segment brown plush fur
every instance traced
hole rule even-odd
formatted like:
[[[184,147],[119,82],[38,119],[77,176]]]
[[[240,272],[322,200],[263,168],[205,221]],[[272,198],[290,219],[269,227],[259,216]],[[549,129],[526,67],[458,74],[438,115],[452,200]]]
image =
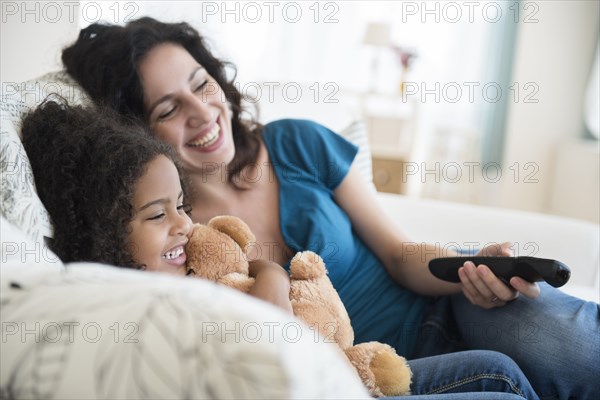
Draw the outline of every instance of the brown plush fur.
[[[319,331],[324,341],[336,343],[343,350],[365,385],[373,396],[395,396],[409,394],[412,373],[404,358],[397,355],[394,349],[388,345],[377,342],[362,343],[353,346],[354,334],[347,311],[328,277],[324,263],[320,256],[310,251],[296,253],[290,264],[290,279],[291,283],[290,298],[294,314],[301,319],[309,326]],[[250,244],[255,242],[255,238],[248,226],[239,218],[231,216],[221,216],[211,219],[207,225],[195,224],[191,237],[186,248],[188,270],[190,274],[220,283],[247,293],[254,283],[254,279],[248,275],[248,264],[246,253]]]

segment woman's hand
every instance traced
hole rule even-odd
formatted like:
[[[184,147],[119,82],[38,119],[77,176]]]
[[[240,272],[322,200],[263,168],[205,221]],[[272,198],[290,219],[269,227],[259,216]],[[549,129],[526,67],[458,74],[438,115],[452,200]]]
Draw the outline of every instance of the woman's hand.
[[[273,304],[283,309],[289,313],[293,314],[291,303],[289,298],[290,286],[290,281],[288,272],[283,269],[279,264],[265,260],[254,260],[249,262],[250,267],[249,272],[250,276],[255,277],[255,282],[249,294],[260,299]]]
[[[518,297],[520,293],[530,298],[535,298],[539,296],[540,292],[539,286],[535,283],[528,282],[518,277],[513,277],[509,280],[512,288],[503,283],[486,265],[482,264],[475,266],[472,262],[468,261],[458,271],[461,282],[461,286],[463,293],[471,303],[487,309],[502,306]],[[499,245],[485,246],[476,256],[512,256],[511,243],[506,242]]]

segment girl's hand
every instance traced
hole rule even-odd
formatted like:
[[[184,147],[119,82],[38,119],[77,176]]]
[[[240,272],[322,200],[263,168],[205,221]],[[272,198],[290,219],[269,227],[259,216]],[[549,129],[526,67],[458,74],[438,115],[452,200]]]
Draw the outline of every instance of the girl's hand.
[[[518,277],[511,277],[510,282],[511,288],[505,284],[497,277],[493,273],[486,265],[482,264],[475,266],[472,262],[468,261],[458,271],[461,282],[462,292],[472,304],[477,305],[486,309],[503,306],[508,302],[517,298],[520,293],[530,298],[535,298],[539,296],[540,292],[539,286],[535,283],[528,282]],[[486,246],[475,256],[512,256],[512,252],[510,249],[511,243],[506,242],[499,245]]]
[[[265,260],[254,260],[249,262],[250,267],[249,272],[250,276],[255,277],[255,282],[249,294],[260,299],[273,304],[283,309],[289,313],[293,314],[291,303],[289,298],[290,286],[290,281],[288,272],[283,269],[279,264]]]

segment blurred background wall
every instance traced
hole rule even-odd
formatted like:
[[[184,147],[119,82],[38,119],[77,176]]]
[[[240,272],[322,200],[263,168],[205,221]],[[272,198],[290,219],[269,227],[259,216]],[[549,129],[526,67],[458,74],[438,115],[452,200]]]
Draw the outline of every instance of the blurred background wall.
[[[281,117],[311,118],[339,130],[355,119],[364,119],[371,135],[375,161],[383,162],[380,173],[398,173],[403,184],[388,190],[408,195],[541,212],[599,222],[598,107],[598,61],[599,3],[595,1],[372,1],[270,2],[236,1],[124,2],[110,1],[2,1],[0,75],[4,87],[60,68],[60,49],[77,38],[78,30],[98,20],[117,24],[146,15],[167,21],[187,21],[208,38],[216,54],[237,64],[240,89],[258,100],[262,122]]]

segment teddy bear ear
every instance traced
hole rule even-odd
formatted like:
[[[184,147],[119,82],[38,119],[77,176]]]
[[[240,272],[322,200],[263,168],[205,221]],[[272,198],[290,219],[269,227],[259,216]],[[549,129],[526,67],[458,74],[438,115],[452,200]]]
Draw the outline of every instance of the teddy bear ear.
[[[217,216],[210,220],[207,225],[231,237],[243,250],[245,253],[247,247],[250,243],[254,243],[256,239],[249,227],[244,221],[237,217],[233,216]]]

